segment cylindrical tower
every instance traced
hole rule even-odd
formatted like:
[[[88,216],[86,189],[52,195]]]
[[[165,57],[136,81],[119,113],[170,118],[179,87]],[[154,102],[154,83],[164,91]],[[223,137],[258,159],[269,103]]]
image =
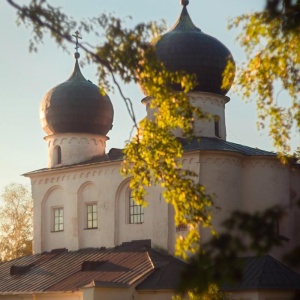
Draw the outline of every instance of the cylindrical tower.
[[[211,116],[210,120],[195,120],[194,125],[194,134],[197,136],[214,137],[226,139],[225,112],[225,104],[230,100],[226,95],[229,89],[222,89],[223,74],[229,61],[234,63],[232,56],[228,48],[215,38],[204,33],[194,25],[187,11],[188,0],[182,0],[183,9],[178,19],[171,29],[156,42],[155,46],[158,59],[163,62],[168,71],[184,71],[189,74],[195,74],[197,79],[197,86],[188,94],[193,105],[198,107]],[[148,107],[151,100],[151,95],[147,95],[142,101],[147,107],[147,114],[149,118],[153,118],[153,111]],[[174,87],[175,90],[180,87]]]

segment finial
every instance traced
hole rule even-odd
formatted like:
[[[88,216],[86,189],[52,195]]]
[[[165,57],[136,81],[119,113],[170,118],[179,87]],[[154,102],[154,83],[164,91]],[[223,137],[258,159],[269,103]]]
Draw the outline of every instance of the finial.
[[[74,35],[71,36],[75,37],[76,41],[76,45],[75,47],[76,51],[74,55],[75,59],[77,59],[81,56],[80,55],[78,51],[79,47],[79,43],[78,40],[83,38],[81,37],[79,31],[77,30]]]
[[[189,4],[189,0],[180,0],[182,6],[187,6]]]

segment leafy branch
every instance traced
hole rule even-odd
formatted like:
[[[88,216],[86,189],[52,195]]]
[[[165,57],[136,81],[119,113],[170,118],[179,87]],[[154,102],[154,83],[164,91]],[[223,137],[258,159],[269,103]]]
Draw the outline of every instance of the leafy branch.
[[[212,197],[206,194],[204,187],[199,183],[197,174],[189,170],[184,170],[180,162],[183,152],[181,143],[174,136],[175,130],[181,130],[183,137],[192,137],[194,118],[209,118],[200,109],[192,106],[186,94],[195,87],[196,81],[194,77],[183,72],[168,72],[162,63],[157,59],[152,41],[157,40],[165,28],[155,22],[137,24],[131,29],[126,27],[123,21],[111,15],[105,15],[77,22],[65,15],[60,8],[53,7],[44,0],[33,0],[27,5],[20,6],[13,0],[6,1],[16,9],[19,23],[32,28],[33,38],[30,43],[30,50],[37,51],[36,45],[40,43],[48,32],[58,45],[66,50],[66,43],[73,43],[71,33],[77,29],[88,34],[93,33],[100,41],[94,47],[89,43],[78,43],[85,53],[88,61],[97,64],[99,82],[102,92],[112,90],[111,79],[123,99],[137,133],[126,146],[124,151],[125,157],[121,172],[126,176],[132,176],[130,184],[135,200],[139,203],[146,204],[146,189],[153,185],[160,185],[164,190],[163,195],[166,201],[174,206],[176,224],[188,224],[189,232],[186,238],[179,239],[177,245],[177,254],[187,257],[186,252],[196,252],[199,245],[199,226],[209,226],[212,230],[211,217],[213,204]],[[146,95],[151,95],[149,105],[153,118],[145,119],[138,124],[134,113],[132,100],[125,95],[117,78],[126,84],[131,82],[139,84]],[[181,92],[174,92],[173,86],[181,87]]]

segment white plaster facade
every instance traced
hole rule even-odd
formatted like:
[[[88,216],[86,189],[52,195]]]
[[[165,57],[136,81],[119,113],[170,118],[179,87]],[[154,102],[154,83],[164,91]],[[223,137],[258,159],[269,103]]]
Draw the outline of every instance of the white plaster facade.
[[[123,178],[120,174],[121,161],[117,159],[110,160],[106,154],[106,146],[107,136],[93,133],[63,132],[48,130],[45,139],[48,146],[48,168],[31,172],[24,175],[30,178],[34,205],[34,229],[33,248],[34,254],[65,248],[72,251],[88,248],[112,248],[134,240],[151,240],[152,246],[174,255],[174,246],[177,235],[184,235],[188,229],[177,231],[174,222],[174,213],[172,207],[163,199],[161,187],[156,186],[149,189],[147,198],[148,206],[143,209],[143,216],[140,222],[130,222],[132,211],[129,184],[130,178]],[[296,204],[300,197],[300,167],[295,165],[283,166],[275,156],[265,155],[246,155],[237,150],[232,150],[220,149],[202,150],[196,149],[185,152],[182,159],[183,167],[191,170],[198,175],[197,180],[206,187],[207,192],[214,195],[214,204],[222,209],[214,211],[213,224],[217,232],[222,232],[221,222],[237,209],[249,212],[262,211],[277,204],[284,212],[279,224],[279,233],[285,238],[284,247],[273,249],[271,255],[280,260],[281,254],[300,245],[300,211]],[[21,300],[35,299],[44,300],[95,300],[99,299],[118,300],[171,300],[174,290],[140,290],[135,288],[150,274],[148,272],[127,287],[119,288],[99,286],[93,281],[76,291],[52,292],[40,292],[36,291],[25,293],[16,291],[0,293],[0,299]],[[194,119],[193,132],[195,136],[226,141],[226,122],[225,105],[230,101],[227,96],[205,92],[190,92],[188,96],[192,104],[200,109],[210,117],[205,120]],[[291,300],[293,291],[246,290],[232,293],[233,300]],[[153,121],[155,117],[155,109],[151,108],[151,97],[145,97],[142,101],[146,108],[146,117]],[[80,72],[78,62],[79,55],[76,56],[76,65],[72,80],[75,87]],[[211,236],[208,231],[200,229],[203,243]],[[183,137],[179,129],[173,133],[178,137]],[[2,280],[8,281],[15,274],[10,274]],[[41,117],[46,120],[45,111],[41,110]],[[92,215],[92,226],[89,222]]]
[[[82,162],[91,159],[95,156],[102,156],[105,154],[106,142],[108,138],[105,136],[93,134],[71,133],[62,133],[46,136],[45,139],[48,144],[48,168],[70,165]]]
[[[163,199],[158,188],[150,195],[157,200],[149,199],[149,205],[144,211],[144,224],[129,224],[129,192],[128,188],[129,180],[125,179],[119,174],[120,162],[105,162],[92,165],[84,165],[56,170],[49,170],[40,174],[31,174],[32,184],[32,191],[34,202],[34,254],[59,248],[66,248],[70,250],[76,250],[91,247],[113,247],[127,241],[139,239],[150,239],[161,248],[168,249],[168,232],[173,225],[169,224],[169,207]],[[86,229],[86,203],[97,203],[98,221],[98,227],[94,229]],[[54,232],[52,227],[53,219],[52,209],[58,207],[64,207],[64,231]]]
[[[66,248],[71,251],[92,247],[113,247],[134,240],[151,239],[153,246],[165,250],[173,255],[176,234],[186,234],[175,230],[172,207],[165,202],[159,187],[149,188],[148,205],[144,210],[144,220],[139,224],[129,224],[129,178],[124,178],[119,174],[121,160],[83,163],[95,156],[104,156],[106,137],[80,134],[60,134],[44,138],[48,143],[50,168],[26,174],[31,180],[34,203],[34,254],[59,248]],[[300,227],[300,211],[296,207],[296,202],[300,197],[300,166],[283,166],[275,156],[247,156],[236,151],[206,150],[194,150],[185,153],[182,159],[183,167],[198,173],[198,179],[206,188],[208,193],[215,195],[215,203],[222,209],[215,212],[213,221],[216,231],[222,231],[220,224],[234,210],[238,209],[252,212],[276,205],[281,206],[284,212],[284,219],[280,224],[280,232],[286,239],[284,248],[274,249],[271,254],[279,260],[283,252],[300,245],[298,232]],[[189,95],[192,103],[219,120],[217,137],[214,118],[207,120],[194,120],[194,135],[226,140],[225,105],[230,98],[208,93],[194,92]],[[104,299],[171,299],[170,291],[156,293],[152,291],[139,293],[133,286],[127,289],[115,289],[90,287],[84,288],[79,292],[62,295],[53,295],[43,294],[35,295],[35,299],[97,299],[105,295]],[[234,299],[252,300],[275,299],[279,294],[271,291],[245,291],[233,294]],[[88,204],[97,204],[97,228],[87,229],[87,208]],[[63,207],[64,214],[63,218],[64,226],[63,231],[53,231],[53,209]],[[151,99],[147,97],[143,101],[146,106],[148,118],[154,118],[153,110],[148,108]],[[61,162],[57,165],[56,146],[61,146]],[[288,291],[280,293],[281,300],[289,300],[291,293]],[[210,235],[204,230],[201,235],[204,242]],[[31,298],[25,296],[21,299]]]
[[[204,92],[189,92],[188,96],[192,105],[200,109],[207,118],[204,120],[200,120],[195,117],[195,120],[193,124],[193,133],[195,136],[210,137],[216,137],[221,139],[226,140],[226,133],[225,110],[225,104],[229,102],[229,97],[210,93]],[[155,115],[156,109],[150,107],[151,97],[147,96],[141,102],[146,106],[147,116],[150,120],[155,120]],[[175,132],[175,136],[181,137],[182,135],[180,129]]]
[[[95,163],[79,163],[91,158],[91,154],[100,156],[104,154],[106,136],[96,138],[88,134],[85,139],[82,134],[75,137],[72,133],[46,137],[49,147],[49,165],[52,165],[55,147],[59,144],[62,148],[62,160],[69,163],[57,165],[60,168],[51,168],[26,174],[31,178],[34,206],[34,254],[58,248],[66,248],[71,251],[91,247],[113,247],[119,245],[123,242],[142,239],[151,239],[152,244],[173,254],[176,235],[176,229],[174,225],[172,208],[164,200],[159,187],[154,187],[149,190],[148,205],[144,210],[144,221],[140,224],[129,224],[129,180],[122,177],[119,172],[121,161],[106,161]],[[221,231],[220,222],[230,215],[232,211],[237,209],[253,212],[257,210],[262,210],[275,205],[281,206],[285,213],[284,221],[281,225],[282,234],[287,238],[285,250],[300,244],[298,234],[300,212],[296,208],[295,202],[300,196],[300,170],[295,167],[282,166],[275,156],[247,156],[235,151],[194,150],[184,154],[182,161],[184,167],[192,170],[198,175],[198,179],[206,188],[208,193],[215,195],[216,206],[222,207],[220,211],[215,212],[214,219],[214,225],[217,231]],[[229,101],[228,97],[214,95],[207,93],[195,92],[191,95],[191,101],[212,115],[216,115],[221,119],[219,131],[222,135],[221,139],[225,139],[226,135],[225,116],[225,104]],[[215,137],[215,125],[213,120],[203,121],[196,120],[194,125],[195,131],[200,136]],[[87,204],[97,204],[97,228],[88,229],[86,225]],[[57,232],[53,230],[53,208],[62,207],[64,211],[64,230]],[[149,118],[153,117],[152,112],[147,104],[147,114]],[[276,250],[273,254],[279,259],[280,250]],[[80,159],[75,155],[78,150]],[[207,238],[204,232],[203,239]]]
[[[99,131],[88,128],[88,133],[66,132],[63,119],[60,126],[47,130],[45,139],[48,145],[48,168],[24,174],[31,179],[32,194],[34,202],[34,230],[33,249],[35,254],[63,248],[73,251],[88,248],[111,248],[133,240],[151,240],[152,246],[174,254],[174,245],[177,234],[185,234],[185,231],[177,231],[174,224],[172,207],[162,198],[162,190],[158,187],[151,187],[147,198],[148,206],[143,209],[142,219],[137,222],[130,222],[132,211],[129,186],[129,178],[123,178],[120,173],[121,160],[108,160],[106,154],[106,142],[108,138],[104,135],[92,134]],[[215,204],[222,209],[213,213],[213,224],[217,232],[222,232],[221,222],[237,209],[253,212],[277,205],[281,207],[284,213],[279,225],[280,234],[286,238],[284,248],[275,248],[271,254],[280,260],[281,253],[300,245],[299,231],[300,227],[300,211],[295,204],[300,198],[300,167],[295,165],[285,166],[281,165],[276,156],[264,155],[247,155],[236,149],[231,150],[219,148],[208,150],[196,149],[185,152],[182,159],[183,168],[192,170],[198,175],[197,180],[206,187],[207,192],[214,195]],[[127,288],[98,287],[94,281],[77,291],[66,291],[62,293],[44,292],[8,292],[0,293],[0,299],[83,300],[105,299],[114,300],[163,300],[172,299],[172,290],[136,290],[137,285],[145,278],[141,277]],[[205,120],[194,119],[193,125],[194,136],[226,141],[225,105],[230,101],[227,96],[205,92],[190,92],[188,96],[192,104],[211,117]],[[232,299],[247,300],[290,300],[292,295],[291,291],[235,291]],[[69,79],[75,88],[80,80],[85,80],[80,72],[78,62],[79,54],[75,53],[76,63],[73,75]],[[150,108],[151,97],[145,97],[142,102],[146,105],[147,119],[155,119],[155,109]],[[50,106],[51,93],[42,107],[41,117],[48,128],[46,113]],[[188,20],[188,26],[192,26],[184,6],[182,20]],[[103,116],[112,121],[113,109],[107,105],[109,114]],[[208,231],[202,231],[201,236],[203,242],[209,238]],[[75,93],[68,93],[71,106],[71,113]],[[174,135],[183,137],[179,129]],[[57,93],[62,97],[67,97],[64,93]],[[94,157],[103,158],[96,162]],[[75,120],[81,120],[76,113]]]

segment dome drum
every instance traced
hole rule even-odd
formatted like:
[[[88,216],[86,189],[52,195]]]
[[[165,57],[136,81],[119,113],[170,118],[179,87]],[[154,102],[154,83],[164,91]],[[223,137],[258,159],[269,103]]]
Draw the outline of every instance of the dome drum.
[[[48,144],[48,167],[51,168],[59,167],[76,164],[91,160],[95,157],[100,157],[105,155],[106,142],[108,139],[106,136],[100,135],[81,133],[62,133],[56,134],[44,137]]]

